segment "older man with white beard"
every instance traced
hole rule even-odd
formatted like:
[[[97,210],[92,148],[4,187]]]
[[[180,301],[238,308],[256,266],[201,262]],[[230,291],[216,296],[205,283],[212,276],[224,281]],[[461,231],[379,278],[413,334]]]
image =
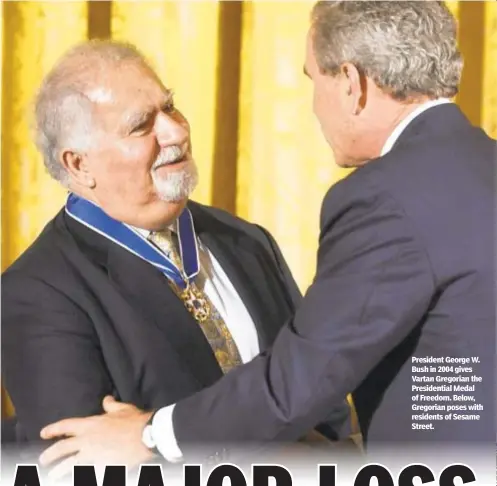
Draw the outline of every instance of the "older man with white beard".
[[[172,95],[134,46],[108,41],[82,43],[66,54],[46,77],[36,99],[37,141],[49,173],[69,190],[68,202],[32,245],[3,275],[2,312],[2,372],[17,412],[19,439],[37,439],[43,426],[66,417],[84,416],[102,412],[102,400],[107,394],[145,409],[155,409],[178,401],[214,383],[234,367],[251,359],[271,344],[283,323],[293,314],[301,295],[274,240],[264,229],[223,212],[187,200],[197,183],[197,172],[191,152],[189,124],[174,105]]]

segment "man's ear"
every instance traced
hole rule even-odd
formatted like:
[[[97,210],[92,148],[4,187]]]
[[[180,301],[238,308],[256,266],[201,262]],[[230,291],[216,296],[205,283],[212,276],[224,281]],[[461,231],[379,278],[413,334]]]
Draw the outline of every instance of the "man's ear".
[[[96,182],[89,169],[87,162],[86,155],[80,152],[77,152],[71,149],[63,149],[60,155],[60,162],[67,172],[70,178],[75,184],[91,189],[95,188]]]
[[[363,73],[352,63],[344,63],[341,67],[341,71],[344,81],[344,88],[346,91],[346,95],[350,97],[349,101],[350,103],[350,110],[353,115],[359,115],[365,106],[367,97],[367,80]]]

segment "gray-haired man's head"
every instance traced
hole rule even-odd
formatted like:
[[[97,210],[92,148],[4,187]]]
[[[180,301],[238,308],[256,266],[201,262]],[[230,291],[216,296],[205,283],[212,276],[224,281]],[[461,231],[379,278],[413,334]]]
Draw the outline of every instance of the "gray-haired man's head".
[[[76,46],[63,56],[44,80],[37,95],[35,107],[37,145],[43,156],[47,170],[54,178],[75,192],[97,203],[113,217],[136,226],[154,228],[162,226],[172,219],[184,205],[197,182],[196,166],[191,156],[190,130],[186,120],[174,105],[171,91],[167,90],[140,52],[133,45],[112,41],[89,41]]]
[[[360,116],[374,129],[376,116],[381,125],[382,116],[389,116],[388,106],[374,102],[377,95],[385,95],[402,109],[430,99],[444,97],[449,98],[457,95],[463,64],[457,45],[456,26],[454,18],[442,1],[348,1],[320,1],[313,7],[308,42],[306,70],[313,80],[315,89],[319,90],[314,108],[323,128],[324,134],[342,165],[357,165],[361,158],[375,156],[360,148],[361,140],[367,139],[369,147],[374,134],[355,132],[357,128],[362,130],[360,120],[353,118]],[[368,111],[367,107],[376,109],[376,115]]]

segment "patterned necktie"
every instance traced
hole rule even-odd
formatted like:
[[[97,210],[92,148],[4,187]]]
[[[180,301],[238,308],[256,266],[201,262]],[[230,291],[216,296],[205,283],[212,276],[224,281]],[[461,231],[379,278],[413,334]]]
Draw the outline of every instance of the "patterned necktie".
[[[171,280],[168,279],[169,284],[178,297],[181,299],[187,309],[197,321],[210,345],[223,372],[226,373],[236,366],[243,364],[238,349],[229,330],[221,316],[210,300],[208,296],[193,282],[187,285],[186,289],[182,289]],[[182,273],[184,272],[182,262],[174,241],[175,235],[169,230],[162,230],[164,231],[150,233],[149,238],[178,268]]]

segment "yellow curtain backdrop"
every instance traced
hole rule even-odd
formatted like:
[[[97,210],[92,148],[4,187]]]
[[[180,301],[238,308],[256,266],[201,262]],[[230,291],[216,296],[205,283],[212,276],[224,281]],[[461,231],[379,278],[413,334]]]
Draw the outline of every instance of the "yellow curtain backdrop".
[[[268,228],[278,241],[302,290],[306,289],[314,275],[320,203],[328,187],[348,173],[336,167],[312,114],[310,82],[302,75],[306,34],[312,1],[245,1],[212,1],[16,2],[2,2],[0,25],[2,42],[0,61],[2,72],[1,107],[2,146],[2,269],[7,268],[27,247],[64,202],[65,192],[45,174],[42,162],[32,143],[30,131],[32,98],[42,78],[60,54],[76,42],[92,37],[110,37],[134,42],[150,59],[167,86],[175,91],[177,104],[191,122],[194,152],[200,170],[201,182],[193,198],[201,202],[221,207]],[[460,21],[460,43],[467,65],[458,102],[473,122],[481,125],[493,138],[497,136],[497,2],[455,2],[447,2]]]

